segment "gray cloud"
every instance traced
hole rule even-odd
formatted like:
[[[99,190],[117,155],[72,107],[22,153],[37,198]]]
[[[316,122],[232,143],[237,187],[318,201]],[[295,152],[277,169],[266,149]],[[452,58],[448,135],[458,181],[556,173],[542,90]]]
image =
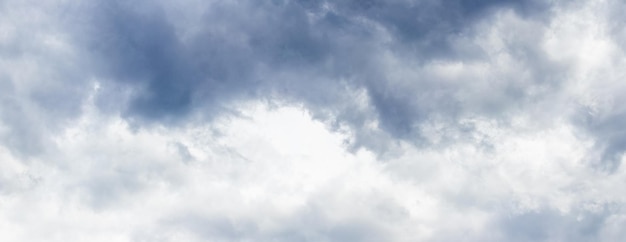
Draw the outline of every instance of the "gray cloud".
[[[0,1],[0,225],[16,228],[6,240],[33,241],[49,238],[67,241],[100,240],[201,241],[460,241],[618,241],[624,223],[623,198],[614,188],[624,186],[623,154],[626,149],[626,134],[620,129],[626,118],[623,107],[624,34],[618,10],[624,5],[613,0],[596,4],[530,1],[442,1],[366,0],[312,1],[308,0],[238,1],[50,1],[39,3],[31,1]],[[270,111],[247,111],[249,103],[263,103]],[[285,111],[283,107],[298,107],[304,118]],[[333,133],[328,133],[309,118],[322,122]],[[69,235],[70,228],[80,228],[75,238]],[[22,233],[20,229],[42,233]]]
[[[196,113],[211,118],[222,111],[228,103],[242,99],[276,97],[304,103],[309,109],[334,113],[340,122],[360,132],[365,116],[379,121],[379,128],[393,137],[422,141],[416,126],[437,116],[454,125],[461,115],[485,115],[484,111],[497,114],[523,104],[528,97],[526,85],[505,84],[492,92],[505,98],[483,98],[473,101],[477,106],[469,106],[463,96],[465,87],[454,84],[441,84],[440,76],[421,72],[402,80],[391,72],[418,69],[428,72],[427,65],[443,61],[491,62],[493,57],[485,56],[485,47],[473,40],[478,24],[492,18],[495,12],[511,9],[525,18],[541,16],[548,12],[549,6],[531,1],[514,2],[488,1],[464,2],[358,1],[321,2],[317,1],[278,1],[261,3],[244,1],[236,3],[209,2],[195,6],[194,16],[184,16],[176,12],[177,4],[138,2],[129,3],[107,2],[96,4],[84,10],[94,17],[81,27],[86,29],[79,37],[93,56],[95,67],[104,78],[135,88],[128,105],[123,111],[126,117],[144,122],[176,122]],[[533,85],[542,86],[545,67],[535,66],[536,61],[547,63],[529,42],[513,43],[503,47],[520,53],[513,53],[530,72]],[[346,117],[345,98],[346,89],[365,89],[373,109],[369,113]],[[395,61],[402,63],[401,69],[391,71],[384,59],[390,56]],[[514,78],[515,73],[504,73],[492,78]],[[535,33],[530,32],[518,37],[523,41]],[[470,78],[460,77],[454,82],[470,82]],[[358,140],[356,146],[366,145],[372,141]],[[531,30],[541,36],[542,29]],[[400,89],[397,81],[406,83]],[[480,93],[469,93],[473,99]]]
[[[233,3],[184,1],[180,3],[135,1],[131,3],[112,1],[97,1],[73,6],[56,4],[58,26],[70,36],[80,62],[59,77],[72,86],[80,83],[73,94],[66,91],[38,93],[36,97],[45,110],[62,108],[66,104],[75,105],[64,109],[75,114],[89,87],[88,77],[100,79],[102,90],[97,98],[100,108],[122,113],[136,124],[147,123],[164,123],[175,124],[196,116],[211,119],[228,109],[228,105],[236,101],[263,98],[280,99],[303,103],[319,117],[326,117],[329,122],[344,125],[357,132],[353,147],[363,146],[383,152],[386,145],[375,145],[371,139],[382,139],[386,136],[413,141],[417,144],[427,143],[418,127],[425,122],[435,120],[455,126],[463,116],[482,116],[497,117],[536,98],[536,94],[528,94],[529,85],[549,88],[560,80],[553,80],[555,68],[533,44],[542,34],[541,23],[526,27],[503,46],[516,59],[519,71],[530,72],[527,80],[519,78],[516,72],[505,72],[486,77],[460,75],[444,84],[440,73],[431,73],[430,64],[443,62],[478,63],[500,68],[476,35],[486,21],[496,21],[493,14],[509,9],[524,19],[544,19],[551,6],[533,1],[476,1],[469,4],[465,1],[427,2],[397,1],[341,1],[333,2],[305,1],[241,2]],[[369,110],[354,111],[357,104],[345,98],[346,93],[365,89]],[[502,82],[501,86],[491,86],[492,97],[483,97],[484,88],[477,89],[463,82],[472,82],[474,78],[482,78],[483,83]],[[376,119],[382,132],[367,130],[363,125]],[[53,113],[53,117],[66,117],[69,113]],[[414,72],[408,76],[394,72]],[[500,79],[520,79],[503,83]],[[78,68],[84,72],[79,75],[73,72]]]
[[[560,241],[564,240],[571,241],[592,241],[601,240],[601,230],[610,214],[610,208],[606,211],[592,212],[584,211],[567,214],[563,214],[556,211],[539,211],[526,213],[518,215],[510,215],[500,220],[499,223],[506,235],[506,241]]]
[[[1,93],[0,125],[6,126],[6,131],[0,134],[0,138],[11,151],[26,157],[39,154],[50,145],[50,135],[55,134],[66,125],[68,120],[75,118],[81,113],[81,106],[90,85],[88,72],[80,72],[88,68],[83,61],[86,57],[76,51],[70,42],[67,30],[63,26],[62,4],[47,2],[34,9],[29,2],[21,2],[5,1],[0,9],[2,16],[2,39],[0,45],[0,57],[2,61],[0,68],[0,95]]]

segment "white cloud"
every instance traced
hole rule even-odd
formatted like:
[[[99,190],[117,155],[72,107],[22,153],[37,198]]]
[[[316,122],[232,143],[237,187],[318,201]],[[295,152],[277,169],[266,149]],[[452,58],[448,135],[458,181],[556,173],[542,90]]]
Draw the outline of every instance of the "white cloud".
[[[83,116],[56,138],[54,151],[31,161],[20,161],[3,151],[2,178],[12,189],[3,189],[0,223],[11,229],[2,234],[4,240],[31,241],[78,241],[86,239],[97,241],[187,240],[194,241],[272,240],[287,241],[298,239],[321,241],[351,240],[360,241],[470,240],[493,241],[511,239],[498,228],[500,220],[533,212],[552,211],[562,215],[579,217],[604,211],[606,204],[618,203],[625,198],[612,190],[622,182],[626,173],[623,168],[609,178],[589,170],[583,159],[591,142],[578,139],[571,127],[557,126],[537,132],[519,127],[498,127],[488,122],[473,120],[480,127],[476,139],[439,149],[417,149],[409,143],[402,145],[403,155],[387,160],[377,160],[376,155],[364,149],[349,154],[342,144],[345,136],[327,130],[323,124],[314,120],[300,107],[269,107],[259,103],[242,104],[239,116],[224,117],[212,124],[198,124],[172,129],[160,126],[132,131],[120,117],[102,117],[98,111],[87,105]],[[612,227],[622,223],[618,217],[610,217],[599,236],[615,236]],[[489,139],[492,147],[484,147],[477,139]]]

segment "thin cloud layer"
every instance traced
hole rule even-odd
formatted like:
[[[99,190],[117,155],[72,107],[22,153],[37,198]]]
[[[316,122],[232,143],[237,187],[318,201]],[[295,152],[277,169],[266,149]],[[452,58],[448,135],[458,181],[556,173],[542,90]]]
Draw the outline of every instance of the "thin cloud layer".
[[[10,241],[459,241],[617,241],[624,237],[624,197],[616,189],[625,185],[626,169],[622,164],[626,150],[625,111],[621,106],[626,91],[624,42],[626,38],[619,10],[625,5],[618,1],[341,1],[278,0],[268,1],[18,1],[0,1],[0,239]]]

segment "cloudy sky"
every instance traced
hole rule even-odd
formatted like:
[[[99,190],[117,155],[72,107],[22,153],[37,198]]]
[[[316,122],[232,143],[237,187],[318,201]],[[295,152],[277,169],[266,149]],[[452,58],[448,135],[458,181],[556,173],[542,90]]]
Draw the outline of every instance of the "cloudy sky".
[[[622,241],[626,236],[626,166],[626,34],[625,3],[621,0],[361,0],[0,0],[0,241],[198,241],[323,242],[592,241]]]

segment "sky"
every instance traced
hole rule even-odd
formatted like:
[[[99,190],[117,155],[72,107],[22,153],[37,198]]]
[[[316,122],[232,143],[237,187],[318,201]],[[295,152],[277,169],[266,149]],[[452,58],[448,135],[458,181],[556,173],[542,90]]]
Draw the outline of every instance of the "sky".
[[[620,0],[297,0],[0,0],[0,241],[133,241],[385,242],[528,241],[622,241],[626,236],[626,167],[626,106],[626,3]]]

